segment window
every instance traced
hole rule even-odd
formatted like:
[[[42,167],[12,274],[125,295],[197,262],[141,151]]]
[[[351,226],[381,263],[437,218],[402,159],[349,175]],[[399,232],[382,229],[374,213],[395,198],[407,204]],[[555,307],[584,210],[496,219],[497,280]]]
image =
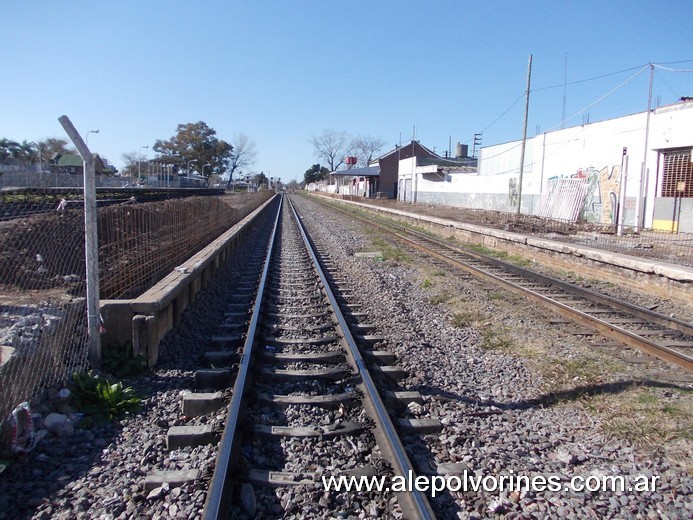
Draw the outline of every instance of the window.
[[[663,179],[661,197],[685,197],[689,198],[693,197],[693,166],[691,152],[691,148],[667,150],[662,152],[663,156]]]

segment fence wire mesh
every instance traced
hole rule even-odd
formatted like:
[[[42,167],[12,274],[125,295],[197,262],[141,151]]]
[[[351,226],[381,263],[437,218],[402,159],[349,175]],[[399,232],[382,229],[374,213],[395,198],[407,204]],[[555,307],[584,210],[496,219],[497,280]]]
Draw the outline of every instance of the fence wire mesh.
[[[88,366],[88,335],[87,331],[84,238],[84,219],[81,188],[61,189],[59,194],[48,189],[3,189],[0,213],[0,424],[16,406],[45,392],[51,393],[65,386],[71,374]],[[133,199],[98,208],[100,299],[132,298],[140,294],[271,197],[273,193],[266,191],[225,196],[192,197],[158,202],[138,203]]]
[[[86,319],[84,241],[84,218],[81,211],[55,211],[59,203],[54,196],[39,189],[4,190],[0,214],[0,420],[5,419],[15,406],[34,397],[40,389],[58,388],[64,385],[67,377],[87,364],[87,328]],[[64,198],[78,198],[82,192],[79,188],[63,190]]]
[[[420,204],[390,200],[380,200],[342,195],[327,195],[333,198],[349,199],[359,202],[398,209],[497,229],[501,229],[614,252],[693,268],[693,233],[673,232],[649,229],[636,229],[632,227],[624,226],[621,235],[617,234],[617,225],[592,224],[588,222],[553,219],[533,215],[517,214],[507,212],[427,204]]]
[[[131,203],[105,208],[98,212],[101,299],[134,298],[169,273],[174,268],[208,244],[270,197],[273,193],[266,191],[254,193],[216,197],[193,197],[188,199],[144,204]]]

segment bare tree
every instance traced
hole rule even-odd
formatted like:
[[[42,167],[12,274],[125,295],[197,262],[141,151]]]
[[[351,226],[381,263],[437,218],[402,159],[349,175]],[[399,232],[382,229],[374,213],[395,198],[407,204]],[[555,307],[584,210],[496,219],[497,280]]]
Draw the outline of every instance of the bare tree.
[[[352,140],[350,147],[358,159],[358,163],[365,168],[371,162],[373,158],[385,145],[385,140],[379,137],[369,136],[358,136]]]
[[[227,183],[227,188],[231,187],[234,172],[240,168],[244,168],[251,165],[255,162],[257,153],[255,147],[255,142],[244,134],[239,134],[234,139],[232,143],[233,147],[233,151],[231,157],[228,162],[228,169],[229,175]]]
[[[126,153],[122,153],[121,158],[125,165],[122,172],[123,176],[132,177],[137,177],[141,168],[140,161],[143,161],[143,164],[146,164],[147,158],[146,154],[140,155],[138,150],[132,152]]]
[[[329,166],[330,171],[335,171],[340,165],[344,163],[345,156],[349,154],[350,148],[346,132],[339,132],[333,129],[323,131],[320,136],[313,136],[309,142],[314,146],[314,156],[320,160],[324,160]]]

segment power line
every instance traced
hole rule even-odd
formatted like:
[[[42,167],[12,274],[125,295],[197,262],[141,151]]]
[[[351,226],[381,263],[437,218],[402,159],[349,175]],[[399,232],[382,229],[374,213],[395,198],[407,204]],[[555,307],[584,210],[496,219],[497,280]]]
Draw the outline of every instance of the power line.
[[[547,90],[566,86],[571,85],[578,84],[608,77],[620,74],[645,67],[649,66],[649,62],[648,64],[641,65],[634,67],[602,75],[580,80],[575,81],[567,83],[563,83],[556,85],[538,88],[534,88],[533,91]]]
[[[546,131],[551,131],[565,122],[570,120],[580,114],[584,112],[604,99],[621,88],[634,79],[650,66],[649,63],[641,68],[638,72],[633,75],[616,87],[605,94],[595,101],[585,107],[568,118],[554,126],[550,128]]]
[[[653,64],[654,67],[657,68],[668,71],[673,72],[686,72],[688,73],[693,72],[693,70],[689,69],[675,69],[667,67],[664,67],[658,64]]]
[[[637,72],[620,84],[596,100],[563,121],[545,131],[546,132],[550,132],[567,121],[568,121],[579,115],[620,89],[650,67],[650,64],[646,64]],[[491,159],[510,152],[521,145],[518,142],[518,144],[489,157],[484,157],[484,160]],[[517,99],[513,104],[517,103]]]

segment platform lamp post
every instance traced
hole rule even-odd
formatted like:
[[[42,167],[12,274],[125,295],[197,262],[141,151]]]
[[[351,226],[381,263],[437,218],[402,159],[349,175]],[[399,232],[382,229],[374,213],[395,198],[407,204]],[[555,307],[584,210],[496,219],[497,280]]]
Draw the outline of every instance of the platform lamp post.
[[[201,175],[204,179],[204,168],[207,166],[212,166],[210,165],[212,164],[208,163],[204,165],[203,164],[201,172]]]
[[[85,143],[88,148],[88,140],[89,134],[93,133],[97,134],[99,133],[99,129],[95,130],[92,130],[87,132],[85,136]]]
[[[138,183],[140,182],[141,172],[141,152],[143,149],[147,149],[149,148],[148,144],[147,146],[141,146],[138,152]]]
[[[197,159],[193,159],[193,160],[188,161],[187,166],[187,175],[189,178],[190,174],[190,164],[194,162],[197,162]]]

